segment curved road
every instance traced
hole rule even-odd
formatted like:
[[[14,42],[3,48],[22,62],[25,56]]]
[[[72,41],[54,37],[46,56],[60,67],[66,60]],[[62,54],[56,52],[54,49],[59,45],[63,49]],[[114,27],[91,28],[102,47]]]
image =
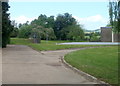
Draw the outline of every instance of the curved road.
[[[60,58],[66,54],[73,51],[78,50],[78,49],[65,50],[49,51],[43,51],[39,52],[30,48],[30,47],[22,45],[10,45],[5,49],[3,49],[2,69],[2,83],[5,84],[96,84],[96,82],[92,82],[88,80],[84,77],[77,73],[76,73],[72,70],[64,66],[64,64],[62,63]]]

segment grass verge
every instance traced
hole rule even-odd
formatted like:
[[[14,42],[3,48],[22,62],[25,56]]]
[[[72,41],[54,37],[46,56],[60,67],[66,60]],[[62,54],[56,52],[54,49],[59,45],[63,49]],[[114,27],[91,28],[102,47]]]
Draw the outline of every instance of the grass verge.
[[[81,47],[92,47],[92,46],[101,46],[101,45],[56,45],[56,43],[64,43],[64,42],[69,42],[69,41],[45,41],[45,40],[42,40],[40,44],[36,44],[31,42],[29,39],[11,38],[11,43],[10,44],[16,44],[16,45],[26,45],[32,47],[33,49],[40,50],[40,51],[45,50],[46,51],[46,50],[60,50],[60,49],[81,48]],[[102,45],[103,46],[103,45]]]
[[[113,46],[111,47],[107,47],[95,48],[83,50],[76,51],[71,53],[67,54],[64,59],[67,61],[65,62],[67,62],[78,69],[83,71],[89,74],[94,76],[99,79],[102,80],[111,84],[118,84],[118,48],[117,46]]]

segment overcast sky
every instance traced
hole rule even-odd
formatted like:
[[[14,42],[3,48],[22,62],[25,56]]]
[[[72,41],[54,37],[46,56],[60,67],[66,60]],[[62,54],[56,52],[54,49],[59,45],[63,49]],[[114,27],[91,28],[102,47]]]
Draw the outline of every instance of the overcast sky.
[[[79,23],[83,25],[85,29],[89,30],[93,30],[98,29],[101,27],[106,26],[107,23],[108,25],[109,19],[108,6],[109,2],[107,1],[98,1],[96,2],[91,0],[91,2],[86,0],[83,3],[83,0],[82,0],[78,2],[77,0],[69,1],[68,3],[68,0],[64,0],[64,2],[61,0],[60,2],[53,0],[48,2],[47,0],[43,0],[46,2],[36,0],[32,0],[28,2],[27,0],[22,1],[16,0],[10,0],[9,5],[11,6],[9,10],[10,14],[11,21],[12,20],[16,20],[17,23],[25,23],[27,21],[31,21],[38,17],[40,14],[44,14],[48,16],[54,15],[55,16],[59,15],[57,14],[62,14],[67,12],[71,14]]]

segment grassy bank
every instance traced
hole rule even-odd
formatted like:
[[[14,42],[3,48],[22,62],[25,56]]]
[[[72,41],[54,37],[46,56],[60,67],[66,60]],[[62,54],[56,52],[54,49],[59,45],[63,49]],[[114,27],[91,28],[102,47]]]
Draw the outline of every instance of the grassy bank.
[[[11,38],[11,44],[23,45],[27,45],[37,50],[41,50],[39,51],[44,50],[58,50],[63,49],[76,48],[86,47],[95,46],[101,46],[99,45],[56,45],[56,43],[60,43],[69,42],[71,41],[48,41],[42,40],[40,44],[36,44],[32,43],[29,39],[25,39],[15,38]]]
[[[91,49],[81,50],[70,53],[65,56],[65,60],[70,64],[75,67],[79,69],[96,77],[101,80],[102,80],[111,84],[117,84],[118,82],[118,48],[117,46],[113,46],[111,47],[107,47],[97,48]]]

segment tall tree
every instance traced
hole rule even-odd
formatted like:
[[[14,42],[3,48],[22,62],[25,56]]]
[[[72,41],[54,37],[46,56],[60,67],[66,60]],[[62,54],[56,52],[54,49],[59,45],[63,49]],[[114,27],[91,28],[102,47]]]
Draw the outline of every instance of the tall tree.
[[[118,3],[118,32],[120,32],[120,0]]]
[[[58,15],[55,21],[54,29],[56,37],[58,38],[56,39],[65,39],[62,35],[63,32],[62,29],[65,28],[70,25],[75,24],[76,24],[76,22],[74,18],[73,18],[71,14],[67,13],[62,14],[64,15],[60,14]],[[62,32],[61,33],[61,31],[62,31]]]
[[[7,47],[5,46],[9,43],[10,39],[10,34],[13,28],[12,27],[11,22],[9,18],[9,16],[10,14],[6,12],[8,11],[10,7],[8,3],[9,2],[2,2],[2,47]]]
[[[110,25],[111,25],[114,32],[120,32],[119,26],[120,27],[118,24],[119,22],[118,17],[119,19],[119,2],[115,1],[109,1],[109,11],[110,21]]]

